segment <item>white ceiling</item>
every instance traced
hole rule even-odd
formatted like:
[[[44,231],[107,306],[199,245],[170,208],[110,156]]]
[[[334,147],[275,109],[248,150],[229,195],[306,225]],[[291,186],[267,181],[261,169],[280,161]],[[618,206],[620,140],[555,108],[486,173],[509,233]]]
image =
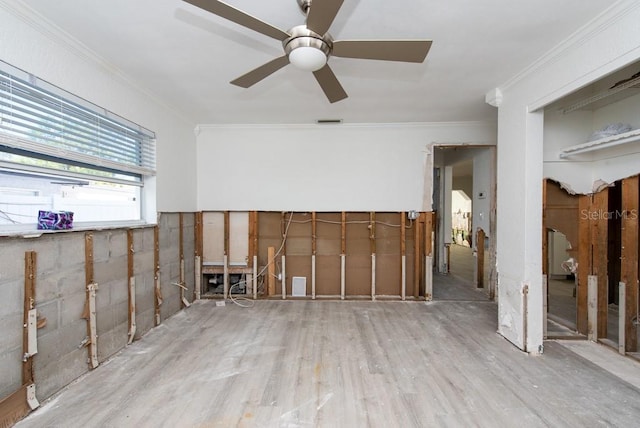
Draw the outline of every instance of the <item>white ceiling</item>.
[[[207,124],[236,123],[311,123],[319,119],[338,118],[350,123],[470,121],[495,120],[496,110],[484,103],[484,93],[508,80],[611,5],[609,0],[401,0],[346,0],[330,30],[334,39],[425,38],[435,41],[424,64],[415,64],[332,57],[329,63],[350,97],[333,105],[329,103],[312,75],[288,66],[248,89],[232,86],[228,82],[266,62],[283,54],[280,42],[227,21],[179,0],[24,0],[26,4],[74,37],[144,88],[198,123]],[[228,0],[229,4],[284,30],[305,22],[295,0]]]

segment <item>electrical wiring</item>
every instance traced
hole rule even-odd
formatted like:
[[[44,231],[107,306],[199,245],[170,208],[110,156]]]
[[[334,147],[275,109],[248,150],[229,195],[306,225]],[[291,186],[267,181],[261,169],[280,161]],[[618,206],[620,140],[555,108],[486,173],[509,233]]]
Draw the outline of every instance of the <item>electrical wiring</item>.
[[[264,292],[264,275],[271,263],[275,263],[278,271],[280,271],[280,267],[276,259],[282,251],[286,242],[291,224],[306,224],[312,222],[312,220],[293,220],[294,213],[290,211],[288,220],[283,232],[282,241],[278,249],[274,255],[274,259],[270,261],[257,273],[257,278]],[[244,280],[236,284],[235,284],[230,287],[229,298],[233,303],[243,307],[251,307],[255,302],[244,297],[238,298],[234,298],[231,291],[234,287],[246,282]],[[380,221],[375,221],[374,223],[390,227],[401,228],[402,224],[393,224]],[[354,220],[345,222],[347,224],[363,224],[370,225],[372,222],[365,220]],[[338,225],[342,225],[342,222],[333,221],[320,219],[316,219],[317,222],[322,223]],[[238,299],[242,299],[251,302],[251,306],[244,306],[236,301]],[[413,219],[410,219],[409,224],[404,226],[407,230],[413,227]],[[279,278],[279,275],[272,275],[276,278]]]
[[[283,234],[283,238],[280,246],[274,256],[274,262],[276,258],[279,254],[280,254],[283,249],[286,242],[287,237],[290,226],[292,222],[293,216],[293,212],[291,212],[289,218],[287,225]],[[269,267],[270,263],[267,263],[263,268],[256,276],[261,277]]]
[[[233,292],[234,287],[239,287],[243,284],[246,288],[246,280],[243,280],[231,285],[229,290],[228,299],[230,301],[238,306],[245,308],[250,308],[255,305],[255,301],[252,300],[243,296],[238,296],[238,295],[234,297]]]
[[[371,224],[371,222],[366,220],[352,220],[350,221],[346,221],[345,224]],[[329,224],[340,225],[342,224],[342,222],[319,219],[316,219],[316,222]],[[393,227],[398,228],[402,226],[399,224],[393,224],[380,221],[376,221],[373,223],[384,225],[389,227]],[[299,221],[292,221],[292,223],[300,224],[304,224],[311,223],[313,220],[301,220],[303,221],[297,220]],[[413,223],[413,219],[410,219],[409,225],[404,227],[407,229],[411,228]]]

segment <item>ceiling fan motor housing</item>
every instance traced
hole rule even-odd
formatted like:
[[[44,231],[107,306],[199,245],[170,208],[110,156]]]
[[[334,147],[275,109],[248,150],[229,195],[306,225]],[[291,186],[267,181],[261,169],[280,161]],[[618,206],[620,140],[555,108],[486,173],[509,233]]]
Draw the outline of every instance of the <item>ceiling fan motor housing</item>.
[[[323,66],[326,62],[328,57],[331,52],[332,42],[331,36],[327,34],[324,36],[320,35],[310,30],[304,25],[300,25],[292,28],[289,32],[291,36],[283,41],[283,46],[286,54],[293,65],[308,71],[315,71]],[[304,59],[310,62],[298,60],[301,55],[304,50]]]

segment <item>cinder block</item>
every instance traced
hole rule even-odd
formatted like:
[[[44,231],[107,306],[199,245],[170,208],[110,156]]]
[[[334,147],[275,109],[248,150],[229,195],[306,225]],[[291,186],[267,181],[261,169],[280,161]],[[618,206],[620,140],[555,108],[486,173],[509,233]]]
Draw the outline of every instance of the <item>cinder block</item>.
[[[95,281],[99,284],[103,284],[118,280],[126,280],[128,271],[127,264],[127,258],[122,256],[115,258],[111,258],[105,261],[96,263],[94,265],[94,275]]]
[[[60,318],[59,301],[55,300],[42,304],[37,304],[36,307],[38,314],[39,319],[46,319],[46,326],[38,330],[38,336],[50,333],[58,328]]]
[[[111,305],[118,305],[122,303],[128,303],[128,280],[123,278],[119,280],[110,282],[109,285],[109,291],[111,298]]]
[[[22,314],[23,310],[24,296],[24,280],[15,280],[11,282],[0,283],[0,318],[16,313],[16,312]]]
[[[155,246],[155,237],[154,228],[150,227],[143,230],[143,236],[142,240],[143,244],[141,248],[144,251],[149,251],[153,253]],[[138,245],[136,248],[140,248]]]
[[[2,356],[6,350],[22,347],[23,339],[23,316],[22,311],[18,312],[17,311],[12,314],[0,318],[0,356]]]
[[[34,358],[34,376],[37,381],[37,386],[36,390],[37,398],[41,401],[49,397],[76,379],[84,374],[89,370],[87,361],[88,355],[86,348],[77,348],[65,355],[63,360],[45,361],[39,358]]]
[[[136,304],[137,312],[141,313],[145,311],[154,309],[155,292],[154,285],[154,278],[152,274],[148,274],[144,275],[136,275]]]
[[[22,346],[11,349],[5,348],[0,354],[0,399],[1,399],[16,391],[21,387],[22,381]]]
[[[74,352],[81,344],[83,340],[87,337],[86,330],[86,324],[84,320],[80,320],[75,323],[64,326],[48,334],[43,335],[38,337],[38,349],[39,351],[37,359],[44,365],[51,364],[58,360],[65,359],[67,354]]]
[[[183,224],[184,228],[192,228],[192,230],[195,226],[195,213],[183,213]]]
[[[2,260],[2,268],[0,271],[0,283],[9,282],[24,278],[24,254],[27,250],[24,240],[20,240],[7,238],[2,238],[2,245],[0,245],[0,260]]]
[[[80,264],[84,264],[85,258],[85,233],[64,233],[51,235],[51,243],[57,245],[57,251],[52,255],[56,261],[55,268],[63,270],[72,266],[76,266]],[[42,251],[44,254],[48,254],[49,250],[48,248],[43,248]]]
[[[126,257],[128,253],[127,240],[127,235],[126,230],[115,230],[110,232],[109,247],[110,252],[109,257],[111,258]]]
[[[110,357],[126,346],[128,339],[128,323],[120,323],[107,332],[101,334],[98,339],[98,361],[103,362]]]
[[[76,267],[57,273],[54,277],[57,282],[58,295],[55,297],[64,297],[81,293],[86,293],[86,277],[85,266],[84,265]]]
[[[94,263],[100,263],[104,262],[108,260],[110,255],[110,231],[101,231],[93,234],[93,257]]]
[[[85,308],[86,296],[86,292],[79,292],[71,295],[67,295],[60,299],[60,325],[65,326],[80,322],[85,323],[86,321],[82,317]]]

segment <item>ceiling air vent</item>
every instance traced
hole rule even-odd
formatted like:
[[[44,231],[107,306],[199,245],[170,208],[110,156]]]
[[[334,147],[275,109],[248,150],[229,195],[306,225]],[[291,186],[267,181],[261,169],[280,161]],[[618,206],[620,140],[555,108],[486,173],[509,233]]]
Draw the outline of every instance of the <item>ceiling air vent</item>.
[[[319,119],[318,121],[317,119],[317,124],[340,124],[342,123],[342,119]]]

